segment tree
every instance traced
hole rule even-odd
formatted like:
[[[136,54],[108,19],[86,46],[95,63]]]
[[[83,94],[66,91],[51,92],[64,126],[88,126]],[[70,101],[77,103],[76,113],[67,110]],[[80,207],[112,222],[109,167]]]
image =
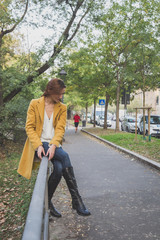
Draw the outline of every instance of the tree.
[[[0,23],[0,103],[1,113],[6,113],[5,108],[14,98],[15,100],[19,97],[18,92],[21,96],[32,83],[36,83],[37,79],[42,80],[41,76],[45,77],[44,73],[51,67],[54,65],[55,60],[66,46],[70,44],[75,37],[85,17],[95,10],[98,1],[94,2],[93,0],[78,0],[74,1],[72,0],[66,1],[58,0],[53,3],[53,1],[47,1],[43,0],[39,1],[35,0],[29,3],[28,0],[8,0],[0,2],[0,15],[1,16]],[[45,25],[52,30],[52,37],[44,36],[46,37],[44,42],[37,52],[33,53],[29,50],[29,54],[17,52],[15,48],[13,48],[12,56],[14,56],[13,62],[7,57],[10,50],[6,43],[8,38],[13,39],[13,33],[22,26],[25,26],[25,24],[40,28]],[[56,26],[60,26],[57,32]],[[0,122],[2,123],[3,119],[1,116]],[[4,59],[7,60],[4,65]],[[47,60],[46,60],[46,52],[47,54]]]
[[[158,3],[157,1],[140,1],[139,15],[137,15],[139,20],[139,24],[137,30],[137,32],[140,37],[140,41],[138,45],[132,52],[130,59],[129,68],[130,72],[128,75],[132,75],[132,81],[136,89],[141,89],[143,93],[143,107],[145,107],[145,92],[149,90],[154,89],[159,86],[160,72],[158,67],[160,59],[160,55],[158,53],[159,46],[158,33],[158,22],[159,18],[157,13],[159,12]],[[145,136],[145,110],[143,110],[143,126],[144,126],[143,130],[144,138]]]
[[[92,60],[93,56],[86,51],[86,49],[82,48],[78,51],[73,53],[69,56],[69,60],[70,64],[66,65],[66,67],[68,70],[68,74],[70,77],[69,81],[67,82],[68,90],[68,94],[72,94],[73,91],[80,97],[81,101],[81,106],[82,106],[86,108],[86,117],[87,119],[88,107],[91,105],[94,93],[94,83],[95,73],[94,64]]]
[[[132,57],[132,53],[135,52],[137,53],[141,42],[142,43],[147,39],[150,43],[151,48],[153,48],[151,37],[152,33],[151,29],[149,26],[154,23],[156,25],[157,17],[155,18],[156,10],[153,11],[155,4],[156,6],[157,1],[141,0],[139,4],[136,3],[136,1],[127,0],[122,2],[112,1],[112,6],[109,8],[107,13],[101,16],[98,20],[97,26],[102,32],[101,42],[102,46],[102,54],[106,59],[114,74],[114,82],[117,88],[116,109],[116,130],[119,131],[119,105],[121,93],[121,89],[124,84],[126,85],[126,88],[136,89],[138,86],[134,84],[135,73],[128,71],[130,66],[135,63]],[[156,34],[156,26],[153,33]],[[154,1],[153,8],[151,6]],[[147,10],[149,6],[149,11]]]
[[[70,94],[70,89],[77,92],[75,93],[82,99],[84,99],[86,108],[86,117],[88,110],[87,112],[88,105],[94,102],[94,114],[96,111],[96,102],[99,96],[106,96],[105,124],[107,121],[107,115],[108,103],[111,101],[110,98],[113,94],[113,91],[111,91],[111,77],[109,73],[109,68],[106,68],[106,62],[105,64],[102,57],[101,57],[98,44],[92,42],[87,41],[88,46],[82,48],[78,51],[71,53],[69,60],[70,64],[66,65],[70,79],[67,85],[71,87],[68,90]],[[94,127],[95,125],[95,115],[94,117]],[[107,127],[106,123],[104,126],[106,129]]]
[[[3,97],[3,93],[2,82],[3,82],[2,75],[2,66],[3,58],[5,54],[3,51],[4,49],[2,45],[4,44],[4,39],[6,35],[14,31],[14,30],[23,20],[27,12],[28,6],[28,0],[26,0],[26,2],[23,13],[20,17],[15,17],[14,20],[11,16],[11,12],[13,11],[9,8],[12,4],[17,6],[17,2],[16,1],[14,2],[7,0],[9,1],[1,2],[0,5],[0,14],[1,18],[0,23],[0,106],[2,106],[4,101]],[[21,2],[19,5],[19,9],[22,7],[23,3]]]
[[[56,42],[55,42],[53,48],[52,46],[53,51],[50,55],[49,59],[43,63],[41,65],[38,69],[35,69],[33,73],[28,75],[27,76],[23,82],[23,84],[21,84],[8,93],[7,94],[3,94],[3,102],[5,103],[9,101],[21,91],[24,85],[29,84],[33,81],[35,77],[39,76],[49,69],[52,65],[53,67],[54,62],[57,57],[61,52],[73,39],[76,35],[78,31],[83,20],[89,12],[95,9],[96,3],[92,0],[88,1],[84,0],[78,0],[76,1],[57,1],[58,6],[54,5],[50,1],[50,7],[55,7],[55,10],[60,11],[64,21],[65,25],[66,26],[62,28],[61,34]],[[27,0],[26,7],[26,8],[22,19],[22,17],[17,20],[18,21],[14,20],[16,22],[14,26],[9,29],[11,30],[6,30],[5,31],[3,27],[1,27],[1,39],[3,38],[5,34],[7,34],[15,29],[17,26],[23,19],[27,10],[28,5],[28,1]],[[40,3],[44,7],[46,3],[46,1],[40,1],[42,2],[35,1],[35,5],[36,3],[38,7]],[[52,11],[49,16],[53,18],[53,11]],[[40,12],[41,11],[43,16],[44,13],[42,8],[40,8]],[[8,5],[9,7],[9,2]]]

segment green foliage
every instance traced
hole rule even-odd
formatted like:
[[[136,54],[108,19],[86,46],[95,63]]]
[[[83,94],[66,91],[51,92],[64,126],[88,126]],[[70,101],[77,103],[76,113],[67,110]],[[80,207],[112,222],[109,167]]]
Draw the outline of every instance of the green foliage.
[[[25,124],[26,117],[26,113],[28,106],[29,102],[24,99],[25,98],[19,97],[17,99],[6,104],[4,108],[2,108],[0,115],[1,122],[0,127],[0,133],[3,135],[1,136],[4,140],[4,137],[7,138],[14,140],[15,140],[17,133],[16,131],[19,129],[24,128]],[[1,140],[2,142],[2,139]]]
[[[13,92],[13,97],[16,91],[21,91],[21,97],[26,98],[26,103],[33,97],[38,97],[44,89],[47,80],[47,76],[37,77],[44,71],[40,68],[47,65],[56,71],[55,60],[58,55],[61,57],[58,60],[65,66],[68,74],[66,79],[68,96],[65,101],[68,101],[68,105],[77,103],[83,106],[87,103],[90,105],[94,99],[108,94],[110,103],[117,100],[116,87],[130,86],[131,92],[135,91],[139,88],[148,89],[153,89],[159,86],[159,30],[159,12],[160,8],[158,0],[140,0],[138,3],[134,0],[126,0],[124,1],[112,0],[110,5],[103,1],[88,1],[84,0],[68,1],[47,1],[43,0],[39,1],[30,1],[28,12],[25,17],[28,25],[34,28],[42,29],[42,45],[34,50],[34,54],[28,48],[28,53],[21,53],[18,40],[18,36],[9,35],[3,36],[0,42],[0,51],[1,55],[0,62],[0,87],[3,86],[3,99]],[[0,2],[0,14],[2,17],[0,21],[0,26],[3,31],[10,28],[19,21],[25,8],[26,1],[9,0]],[[73,23],[70,19],[78,3],[80,7],[76,13],[76,17]],[[87,14],[81,23],[80,19],[86,11]],[[47,64],[41,64],[50,56],[55,56],[48,59]],[[46,29],[51,29],[48,35],[44,34]],[[77,35],[76,41],[73,43],[71,38]],[[80,36],[76,34],[81,24]],[[7,107],[5,112],[14,112]],[[25,20],[20,25],[25,26]],[[28,81],[31,75],[32,80]],[[69,55],[66,59],[66,54]]]
[[[102,36],[101,41],[103,44],[101,49],[102,51],[102,55],[106,58],[108,62],[115,70],[119,68],[122,80],[122,86],[125,82],[125,84],[129,85],[132,89],[139,88],[141,83],[143,84],[142,73],[141,69],[149,77],[149,81],[146,82],[146,87],[150,86],[151,80],[154,75],[153,73],[158,71],[156,66],[159,58],[156,53],[159,43],[156,37],[158,29],[157,26],[158,13],[157,4],[156,6],[157,1],[147,1],[141,0],[138,4],[133,1],[128,0],[123,2],[116,1],[112,1],[112,5],[106,14],[101,16],[97,24],[97,28],[100,28],[102,31]],[[155,84],[155,80],[150,87],[154,88]],[[137,79],[137,82],[134,81]]]
[[[1,132],[0,138],[3,138],[1,139],[0,139],[2,142],[2,139],[7,138],[14,140],[18,139],[17,138],[18,132],[20,129],[24,129],[26,120],[26,115],[29,104],[32,98],[39,98],[42,94],[48,80],[47,75],[46,78],[38,77],[40,78],[35,79],[35,82],[29,85],[25,86],[24,85],[23,91],[8,103],[7,103],[1,108],[0,117],[1,121],[0,128],[0,134]],[[15,83],[15,81],[12,82]]]
[[[21,17],[23,12],[25,8],[26,2],[25,0],[2,0],[0,3],[0,17],[1,15],[0,22],[0,28],[4,30],[5,30],[11,27],[18,21],[19,21],[20,17]]]

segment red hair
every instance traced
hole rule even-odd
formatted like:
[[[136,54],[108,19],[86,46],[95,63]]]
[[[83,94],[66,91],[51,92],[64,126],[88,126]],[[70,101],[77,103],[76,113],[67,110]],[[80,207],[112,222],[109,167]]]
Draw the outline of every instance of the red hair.
[[[55,95],[53,94],[57,95],[60,94],[62,89],[65,88],[66,88],[66,87],[62,79],[57,78],[53,78],[55,79],[50,80],[47,85],[45,90],[42,96],[47,97],[51,95]]]

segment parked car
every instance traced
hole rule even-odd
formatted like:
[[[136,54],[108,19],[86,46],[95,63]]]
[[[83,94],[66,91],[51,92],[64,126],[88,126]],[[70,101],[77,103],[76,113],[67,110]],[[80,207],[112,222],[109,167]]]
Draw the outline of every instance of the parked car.
[[[115,121],[116,121],[116,116],[112,116],[112,120]],[[119,118],[119,122],[123,121],[121,119],[121,118]],[[124,117],[123,118],[124,120]]]
[[[135,132],[135,118],[128,116],[126,116],[121,123],[121,130],[124,131],[131,132]]]
[[[160,136],[160,116],[156,115],[151,115],[150,118],[150,132],[151,136]],[[142,115],[140,122],[138,131],[141,135],[143,132],[143,117]],[[148,116],[145,116],[145,134],[148,135]]]
[[[102,126],[104,126],[104,116],[98,116],[97,121],[97,125]],[[108,119],[107,120],[107,126],[110,127],[112,126],[112,123],[110,118]]]
[[[97,121],[99,117],[99,116],[103,116],[104,115],[104,111],[96,110],[95,118],[95,122],[97,125]],[[92,123],[94,123],[94,113],[92,113],[90,121]]]
[[[140,127],[141,121],[141,117],[138,117],[137,120],[137,133],[140,134]]]
[[[91,120],[91,114],[89,113],[87,113],[87,122],[90,122]],[[82,119],[86,120],[86,114],[83,114],[82,117]]]
[[[111,117],[108,117],[107,120],[107,126],[110,127],[112,126],[112,122]]]
[[[99,126],[103,126],[104,124],[104,116],[100,116],[100,114],[97,119],[97,125]]]

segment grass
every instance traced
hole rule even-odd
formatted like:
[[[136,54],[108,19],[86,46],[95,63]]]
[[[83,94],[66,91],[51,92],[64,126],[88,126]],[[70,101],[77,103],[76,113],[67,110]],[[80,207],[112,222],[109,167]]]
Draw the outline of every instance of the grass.
[[[131,133],[121,132],[117,132],[117,134],[114,130],[108,129],[110,130],[106,130],[98,128],[88,128],[86,130],[102,138],[122,147],[130,150],[140,154],[146,157],[155,161],[160,162],[160,139],[159,139],[152,137],[150,142],[146,140],[143,139],[143,136],[139,135],[137,135],[137,140],[135,140],[135,134]]]
[[[17,169],[23,146],[23,144],[17,143],[13,143],[12,141],[6,140],[3,147],[0,147],[0,170],[1,168],[0,175],[0,224],[1,226],[0,239],[7,240],[17,240],[21,239],[22,234],[24,227],[26,217],[34,185],[36,178],[37,172],[35,171],[32,176],[31,180],[27,180],[17,174]]]

